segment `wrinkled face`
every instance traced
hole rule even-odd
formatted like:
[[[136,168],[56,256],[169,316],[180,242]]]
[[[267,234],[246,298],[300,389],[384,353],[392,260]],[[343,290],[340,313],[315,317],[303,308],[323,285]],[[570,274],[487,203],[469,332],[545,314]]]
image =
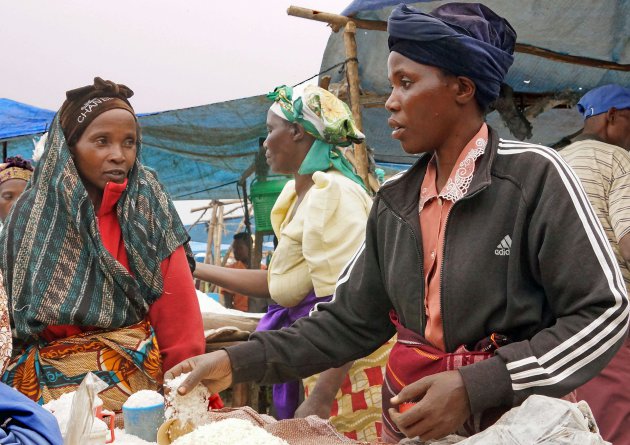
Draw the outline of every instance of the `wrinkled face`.
[[[630,152],[630,109],[623,109],[621,110],[615,110],[614,120],[608,124],[607,132],[608,142],[614,145],[621,147]]]
[[[0,184],[0,220],[5,221],[13,205],[17,199],[23,192],[26,186],[27,182],[21,179],[10,179]]]
[[[278,116],[270,110],[267,115],[267,129],[268,133],[263,145],[266,150],[265,155],[267,163],[274,173],[283,174],[293,174],[297,172],[303,159],[298,155],[291,124]]]
[[[396,52],[391,52],[388,59],[388,77],[392,87],[392,92],[385,104],[386,109],[392,114],[388,122],[393,131],[391,137],[399,140],[405,152],[414,154],[437,150],[450,133],[457,109],[453,84],[456,79],[446,75],[438,68],[432,66],[420,64]]]
[[[123,183],[135,163],[137,152],[137,134],[136,121],[130,112],[122,109],[114,109],[105,112],[95,118],[85,130],[75,145],[70,148],[78,172],[91,199],[101,196],[108,182]]]

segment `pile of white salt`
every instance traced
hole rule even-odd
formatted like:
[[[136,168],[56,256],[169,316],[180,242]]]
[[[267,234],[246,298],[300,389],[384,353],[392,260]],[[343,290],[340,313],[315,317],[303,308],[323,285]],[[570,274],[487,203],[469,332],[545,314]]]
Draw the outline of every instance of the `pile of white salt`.
[[[153,406],[164,404],[164,397],[159,393],[155,391],[149,390],[141,390],[131,395],[123,405],[123,408],[132,408],[155,407]]]
[[[180,375],[174,379],[165,381],[165,385],[168,389],[165,395],[166,407],[165,415],[166,419],[177,418],[184,424],[188,422],[196,426],[208,422],[208,416],[207,416],[210,393],[204,385],[199,384],[185,395],[180,395],[177,390],[185,380],[189,374],[188,373]]]
[[[248,421],[240,419],[227,419],[211,423],[198,427],[193,431],[175,440],[171,445],[275,445],[288,445],[287,442],[274,436],[262,428],[256,426]]]

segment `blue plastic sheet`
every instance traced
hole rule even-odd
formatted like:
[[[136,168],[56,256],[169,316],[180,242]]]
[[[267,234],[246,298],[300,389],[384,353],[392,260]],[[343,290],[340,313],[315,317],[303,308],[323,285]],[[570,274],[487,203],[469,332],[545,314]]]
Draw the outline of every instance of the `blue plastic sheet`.
[[[534,46],[563,54],[579,56],[626,65],[630,64],[630,0],[557,0],[546,2],[535,0],[508,1],[502,0],[483,0],[484,4],[508,19],[518,34],[517,42]],[[540,94],[558,93],[567,90],[581,94],[598,86],[613,82],[630,88],[630,71],[603,69],[571,64],[517,52],[513,66],[509,70],[506,81],[516,92]],[[387,65],[388,49],[386,32],[357,29],[356,35],[361,89],[364,93],[389,94],[390,86],[387,77]],[[390,139],[391,130],[387,126],[388,112],[383,108],[363,108],[363,119],[367,142],[375,149],[377,160],[395,162],[412,162],[414,157],[404,154],[397,141]],[[581,116],[573,109],[555,109],[540,115],[533,122],[533,134],[529,141],[549,145],[582,128]],[[407,3],[427,13],[445,1],[355,0],[341,14],[367,20],[386,21],[392,9],[399,3]],[[346,60],[342,31],[331,35],[320,67],[324,70]],[[498,131],[501,137],[514,139],[497,114],[493,112],[487,119]],[[344,82],[345,72],[336,69],[326,73],[332,76],[332,82]]]

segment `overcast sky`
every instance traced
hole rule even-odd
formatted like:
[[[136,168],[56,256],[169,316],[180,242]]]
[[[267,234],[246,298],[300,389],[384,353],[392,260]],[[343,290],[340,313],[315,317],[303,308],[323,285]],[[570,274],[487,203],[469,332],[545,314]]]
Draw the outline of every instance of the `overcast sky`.
[[[285,11],[291,4],[339,14],[351,0],[243,0],[239,1],[197,0],[113,0],[99,1],[77,0],[2,0],[0,4],[0,35],[3,62],[0,69],[0,96],[56,111],[64,100],[66,90],[89,84],[96,75],[125,84],[136,92],[131,102],[138,113],[188,107],[263,94],[280,84],[295,84],[317,73],[330,31],[326,24],[288,16]]]

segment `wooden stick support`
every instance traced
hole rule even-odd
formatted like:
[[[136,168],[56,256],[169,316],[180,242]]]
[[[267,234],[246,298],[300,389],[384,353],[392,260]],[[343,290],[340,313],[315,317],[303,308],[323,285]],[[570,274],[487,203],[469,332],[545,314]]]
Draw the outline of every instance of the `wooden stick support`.
[[[344,37],[344,42],[347,60],[346,67],[349,89],[349,93],[352,113],[356,124],[359,130],[363,130],[360,100],[360,94],[356,38],[355,40],[356,30],[356,26],[354,22],[348,21],[345,26]],[[365,143],[354,144],[354,151],[357,173],[361,178],[366,186],[369,186],[368,171],[368,161]]]
[[[223,231],[223,212],[224,208],[222,204],[218,203],[216,223],[214,227],[213,246],[213,265],[221,265],[221,243]],[[219,294],[219,301],[225,308],[225,303],[226,303],[222,294]],[[218,286],[214,285],[212,287],[212,292],[218,292]]]
[[[515,52],[525,53],[552,60],[576,65],[585,66],[618,71],[630,71],[630,64],[620,64],[615,62],[581,56],[565,54],[527,44],[515,43]],[[328,23],[334,32],[338,32],[346,23],[350,21],[354,22],[357,28],[370,30],[387,31],[387,23],[383,21],[363,20],[347,17],[336,14],[319,11],[295,6],[290,6],[287,11],[287,15]]]
[[[353,18],[351,19],[345,16],[296,6],[290,6],[287,10],[287,14],[292,16],[328,23],[334,32],[338,32],[342,28],[350,21],[354,22],[357,27],[363,29],[386,31],[387,29],[387,23],[380,21],[374,21],[357,19]]]

